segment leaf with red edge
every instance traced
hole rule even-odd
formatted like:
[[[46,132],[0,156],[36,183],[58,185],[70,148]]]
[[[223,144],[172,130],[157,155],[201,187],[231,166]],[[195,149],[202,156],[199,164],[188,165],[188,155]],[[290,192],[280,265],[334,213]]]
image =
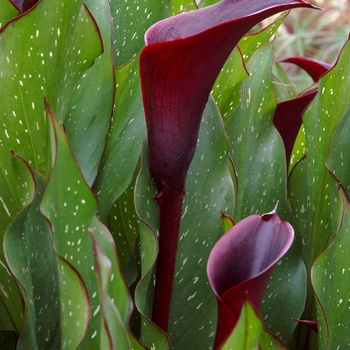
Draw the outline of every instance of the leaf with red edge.
[[[306,326],[315,332],[318,333],[318,322],[316,321],[305,320],[297,319],[293,319],[300,324],[302,324]]]
[[[274,266],[287,251],[292,243],[294,235],[293,228],[286,222],[282,222],[274,211],[261,216],[252,215],[244,219],[237,224],[219,240],[212,250],[208,260],[207,271],[210,284],[217,298],[218,306],[218,321],[215,348],[220,347],[237,324],[242,306],[247,299],[257,308],[260,307],[264,294],[267,285]]]
[[[294,144],[300,129],[302,125],[302,115],[304,111],[309,104],[314,98],[318,92],[318,87],[314,87],[310,89],[305,91],[297,96],[296,98],[278,103],[275,112],[273,119],[274,125],[282,137],[285,149],[287,166],[289,164]]]
[[[291,63],[296,65],[306,71],[315,82],[319,80],[319,78],[329,70],[332,66],[331,64],[313,59],[304,57],[292,57],[285,59],[280,61],[280,62]]]
[[[0,0],[0,9],[1,7],[0,16],[0,29],[10,20],[19,14],[19,13],[18,9],[9,1],[7,0]]]

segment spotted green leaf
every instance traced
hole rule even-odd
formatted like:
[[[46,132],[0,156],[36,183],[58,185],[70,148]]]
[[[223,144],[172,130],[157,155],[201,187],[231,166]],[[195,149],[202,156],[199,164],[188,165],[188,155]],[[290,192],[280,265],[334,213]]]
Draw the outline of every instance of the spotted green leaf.
[[[118,265],[115,247],[111,235],[96,217],[97,202],[95,197],[86,183],[71,152],[67,139],[49,107],[49,118],[53,120],[50,136],[53,157],[53,165],[41,205],[41,209],[49,222],[53,232],[55,250],[60,258],[58,270],[60,271],[60,288],[64,288],[61,300],[61,311],[69,327],[61,324],[62,332],[66,331],[66,336],[73,336],[71,331],[74,323],[78,333],[84,335],[81,347],[97,348],[109,344],[116,346],[111,330],[116,326],[115,332],[120,332],[127,343],[133,342],[128,326],[132,305],[130,298]],[[69,285],[65,280],[73,274],[80,279],[88,305],[78,309],[86,314],[88,324],[81,323],[79,314],[69,308],[77,306],[69,301],[74,295],[69,292]],[[106,279],[108,275],[108,285]]]
[[[109,0],[110,6],[114,29],[114,64],[116,67],[120,66],[130,60],[141,50],[144,45],[144,33],[152,24],[168,16],[169,14],[169,9],[168,0],[164,0],[152,2],[139,0]]]
[[[288,211],[287,196],[287,176],[283,143],[272,122],[276,103],[272,85],[271,70],[273,59],[273,45],[269,44],[256,51],[246,65],[250,75],[243,83],[242,101],[233,114],[225,122],[226,129],[231,146],[230,153],[234,163],[238,179],[238,193],[234,219],[238,221],[252,213],[267,212],[279,201],[279,214],[283,219],[293,223],[293,219]],[[267,289],[261,311],[266,320],[265,325],[271,332],[275,333],[291,346],[293,346],[293,330],[297,327],[291,317],[298,317],[302,314],[305,297],[306,282],[305,269],[301,259],[300,244],[297,237],[291,249],[277,266],[274,271]],[[281,283],[283,283],[283,292],[281,292]],[[281,309],[276,309],[277,304]],[[288,304],[284,301],[288,299]]]
[[[344,210],[344,214],[340,230],[330,245],[316,260],[312,268],[311,275],[313,285],[317,298],[319,345],[319,348],[326,349],[347,349],[350,345],[349,327],[350,313],[349,287],[350,274],[350,264],[349,260],[350,240],[350,208],[345,195],[343,199]]]
[[[325,165],[330,149],[330,145],[335,131],[349,105],[348,97],[350,86],[350,64],[348,58],[350,48],[349,41],[345,46],[335,66],[319,80],[319,93],[303,115],[303,122],[305,130],[306,145],[306,159],[293,171],[290,182],[293,210],[303,231],[303,239],[305,246],[305,259],[309,268],[310,268],[315,259],[328,245],[333,236],[338,230],[342,213],[341,204],[338,192],[337,183]],[[341,164],[340,154],[335,156],[334,152],[329,161]],[[334,147],[342,147],[335,144],[341,140],[334,140]]]
[[[250,34],[245,35],[238,44],[242,53],[244,61],[248,62],[251,57],[258,49],[267,44],[271,41],[276,34],[277,30],[283,23],[287,16],[288,12],[285,12],[281,14],[273,21],[267,26],[258,32]]]
[[[145,121],[142,104],[138,68],[138,56],[129,63],[115,70],[116,78],[116,88],[114,104],[114,112],[105,150],[102,159],[98,176],[94,184],[93,188],[99,199],[99,217],[103,222],[107,222],[109,211],[115,201],[125,190],[131,181],[138,161],[140,156],[142,142],[145,129]]]
[[[96,59],[91,67],[83,74],[74,87],[69,103],[69,109],[64,120],[64,126],[73,152],[79,164],[81,170],[85,178],[89,184],[91,186],[96,177],[104,148],[111,119],[114,99],[115,81],[113,63],[112,30],[108,0],[99,0],[97,1],[84,1],[94,17],[103,45],[103,53]]]
[[[28,172],[25,168],[20,169],[14,165],[10,149],[24,157],[31,167],[47,175],[50,167],[50,153],[48,145],[47,121],[44,109],[44,95],[50,101],[62,120],[74,85],[83,73],[100,53],[102,48],[99,34],[94,21],[80,1],[43,0],[31,10],[9,22],[0,32],[0,75],[1,79],[0,90],[2,98],[0,104],[0,144],[1,148],[0,157],[0,236],[1,240],[8,224],[15,215],[29,201],[26,201],[28,188],[21,183],[31,183],[25,181]],[[15,305],[19,304],[17,289],[6,272],[1,255],[0,274],[7,282],[4,291],[9,287],[13,290],[11,303]],[[7,324],[7,311],[1,310],[1,322],[6,330],[13,328]],[[1,307],[7,307],[6,296],[1,289],[0,294],[2,300]],[[11,317],[15,323],[19,314],[14,313]]]
[[[4,249],[7,261],[16,279],[20,283],[24,302],[25,314],[24,328],[20,332],[17,349],[40,348],[58,348],[60,341],[60,311],[58,273],[55,253],[52,246],[52,235],[48,224],[39,211],[39,206],[45,181],[41,176],[37,175],[36,180],[37,189],[35,199],[16,216],[9,226],[4,239]],[[46,286],[44,289],[39,286]]]
[[[327,167],[332,173],[340,182],[343,186],[349,198],[350,198],[350,181],[349,177],[350,167],[350,160],[348,151],[350,146],[350,141],[349,137],[350,131],[350,105],[341,118],[334,132],[331,144],[330,151],[326,163]]]
[[[318,256],[326,249],[339,230],[343,216],[343,208],[342,199],[339,193],[339,183],[329,170],[340,171],[342,161],[340,157],[342,146],[337,142],[341,141],[339,133],[342,127],[342,118],[349,106],[348,98],[350,86],[350,63],[348,59],[350,47],[349,40],[344,47],[334,67],[319,79],[319,92],[303,115],[303,121],[305,132],[305,149],[306,157],[294,167],[289,180],[289,187],[292,209],[302,234],[304,260],[309,273],[313,264]],[[303,318],[307,320],[315,320],[317,313],[314,294],[311,288],[311,282],[308,278],[310,286]],[[332,148],[331,143],[335,134],[340,140],[334,140],[334,147],[339,147],[336,154],[331,154],[332,158],[328,158]],[[301,339],[306,339],[309,335],[302,335]],[[326,167],[328,162],[330,169]],[[311,337],[316,338],[312,333]],[[309,332],[305,327],[305,332]]]

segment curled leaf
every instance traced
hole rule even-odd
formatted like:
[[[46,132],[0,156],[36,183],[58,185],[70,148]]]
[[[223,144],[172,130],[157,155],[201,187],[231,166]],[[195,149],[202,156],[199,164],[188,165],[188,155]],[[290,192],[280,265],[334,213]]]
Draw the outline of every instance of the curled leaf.
[[[207,272],[210,284],[217,298],[218,306],[218,321],[215,348],[219,348],[224,342],[235,327],[239,318],[242,306],[247,299],[257,310],[262,302],[265,290],[274,266],[277,262],[287,251],[292,243],[294,235],[293,228],[286,222],[282,222],[274,211],[263,215],[251,215],[238,223],[219,240],[212,250],[207,265]]]

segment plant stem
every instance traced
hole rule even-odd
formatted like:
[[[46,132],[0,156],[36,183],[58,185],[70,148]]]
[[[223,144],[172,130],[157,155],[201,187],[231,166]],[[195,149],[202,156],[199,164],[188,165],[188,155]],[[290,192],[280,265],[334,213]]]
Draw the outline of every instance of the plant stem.
[[[174,277],[178,239],[182,210],[182,203],[185,192],[181,189],[175,189],[165,185],[156,197],[160,210],[159,250],[157,263],[155,288],[154,295],[152,321],[165,332],[167,332],[169,319]]]

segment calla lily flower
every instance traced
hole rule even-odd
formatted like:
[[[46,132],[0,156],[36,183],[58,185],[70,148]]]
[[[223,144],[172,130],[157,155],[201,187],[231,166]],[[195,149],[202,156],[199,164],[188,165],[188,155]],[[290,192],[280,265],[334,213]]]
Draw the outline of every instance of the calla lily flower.
[[[302,115],[305,110],[318,93],[318,86],[313,86],[300,93],[297,97],[293,99],[281,102],[277,106],[273,120],[274,125],[279,132],[283,140],[285,149],[287,166],[289,165],[291,155],[295,140],[302,124]],[[300,57],[290,57],[279,62],[290,63],[297,65],[308,73],[315,83],[317,82],[323,74],[327,73],[332,67],[330,64],[313,59]]]
[[[146,45],[140,55],[140,73],[144,106],[148,135],[148,148],[150,172],[156,184],[158,192],[156,198],[160,206],[160,223],[159,246],[153,314],[153,321],[166,332],[169,314],[178,237],[186,176],[195,151],[202,114],[214,83],[221,69],[232,50],[249,29],[264,19],[279,12],[298,7],[313,7],[302,0],[223,0],[216,4],[196,11],[185,13],[160,21],[149,28],[145,35]]]
[[[21,13],[25,12],[30,9],[40,1],[38,0],[11,0],[11,1]]]
[[[207,269],[208,279],[217,299],[218,307],[218,320],[215,344],[215,349],[220,348],[228,337],[238,321],[243,304],[247,299],[256,309],[260,307],[270,277],[274,267],[291,246],[294,236],[294,229],[286,222],[282,222],[274,211],[263,215],[252,215],[239,222],[218,241],[212,250],[208,260]]]
[[[318,93],[318,87],[312,87],[306,90],[299,94],[296,98],[278,103],[275,112],[273,120],[274,125],[280,134],[282,138],[284,145],[286,160],[287,168],[290,162],[292,152],[296,138],[302,125],[302,117],[303,113],[307,107],[312,101]]]

